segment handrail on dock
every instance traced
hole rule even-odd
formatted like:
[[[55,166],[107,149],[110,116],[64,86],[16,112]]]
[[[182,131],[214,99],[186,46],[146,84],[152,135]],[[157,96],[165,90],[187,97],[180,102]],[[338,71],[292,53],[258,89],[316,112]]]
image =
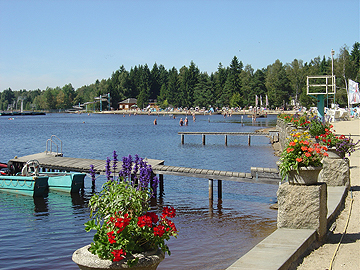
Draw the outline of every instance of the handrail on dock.
[[[61,155],[61,156],[63,155],[62,150],[62,142],[56,135],[52,135],[51,138],[46,141],[46,155],[49,151],[50,153],[54,152],[52,150],[52,145],[54,144],[56,147],[56,155]],[[60,153],[59,151],[59,147],[57,143],[53,140],[53,138],[57,139],[60,143]],[[48,152],[49,147],[48,147],[50,144],[50,149]]]

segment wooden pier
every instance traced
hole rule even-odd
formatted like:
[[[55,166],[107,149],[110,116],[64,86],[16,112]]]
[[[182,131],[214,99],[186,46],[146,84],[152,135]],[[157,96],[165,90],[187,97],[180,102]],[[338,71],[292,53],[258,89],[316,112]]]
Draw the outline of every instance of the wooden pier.
[[[209,199],[213,200],[213,181],[218,179],[218,198],[222,199],[222,180],[229,181],[253,183],[272,184],[278,185],[281,179],[278,170],[274,168],[261,168],[251,167],[251,173],[236,172],[193,168],[173,166],[168,166],[164,165],[164,160],[145,159],[152,168],[154,173],[159,175],[159,184],[160,194],[163,194],[164,187],[163,178],[163,174],[170,175],[209,179]],[[21,157],[16,157],[8,162],[8,164],[14,166],[16,171],[20,171],[24,164],[29,160],[37,160],[43,170],[52,171],[69,171],[89,173],[90,165],[94,165],[94,169],[97,174],[105,174],[105,167],[106,161],[104,160],[85,159],[77,158],[65,157],[61,154],[49,152],[44,152]],[[121,161],[119,161],[117,172],[121,167]]]
[[[87,159],[77,158],[65,157],[61,154],[54,153],[50,152],[44,152],[35,154],[21,157],[17,157],[8,161],[15,166],[21,167],[29,160],[35,160],[39,161],[41,168],[51,171],[57,170],[60,171],[72,171],[76,172],[89,173],[90,165],[94,165],[94,171],[98,174],[105,175],[105,169],[106,161],[104,160]],[[152,166],[164,164],[163,160],[145,159],[146,162]],[[119,167],[121,167],[121,161],[119,161]]]
[[[178,132],[179,135],[181,135],[181,144],[184,144],[185,138],[184,140],[185,135],[202,135],[202,144],[205,145],[205,139],[206,135],[223,135],[225,138],[225,145],[227,145],[228,141],[228,136],[248,136],[248,145],[251,145],[251,136],[265,136],[270,137],[271,143],[278,141],[279,136],[279,132],[276,130],[272,130],[268,132]]]

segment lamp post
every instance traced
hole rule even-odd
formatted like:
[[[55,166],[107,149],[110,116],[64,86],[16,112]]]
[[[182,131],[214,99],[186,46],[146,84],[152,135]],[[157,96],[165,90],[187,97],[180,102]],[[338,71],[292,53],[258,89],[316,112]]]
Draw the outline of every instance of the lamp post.
[[[332,88],[334,95],[334,100],[333,98],[334,105],[335,107],[335,91],[336,91],[335,87],[334,72],[334,64],[333,57],[335,53],[335,52],[332,48],[331,52],[332,64],[332,86],[333,90]]]

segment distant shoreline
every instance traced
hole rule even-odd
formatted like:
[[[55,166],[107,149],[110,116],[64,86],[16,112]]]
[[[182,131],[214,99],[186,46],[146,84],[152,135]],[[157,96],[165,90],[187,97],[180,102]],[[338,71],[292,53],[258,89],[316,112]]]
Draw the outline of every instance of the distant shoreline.
[[[167,111],[151,112],[147,112],[132,110],[116,110],[112,111],[92,112],[90,113],[108,114],[128,114],[135,115],[133,114],[140,115],[193,115],[191,114],[200,115],[220,115],[224,113],[220,111],[211,113],[205,112],[184,111],[177,111],[171,112]],[[251,115],[253,114],[250,110],[246,110],[244,111],[232,112],[231,115]],[[276,115],[282,113],[281,111],[270,110],[265,112],[266,113],[270,115]],[[286,113],[294,113],[297,111],[289,111]],[[90,112],[80,112],[83,113],[88,113]]]

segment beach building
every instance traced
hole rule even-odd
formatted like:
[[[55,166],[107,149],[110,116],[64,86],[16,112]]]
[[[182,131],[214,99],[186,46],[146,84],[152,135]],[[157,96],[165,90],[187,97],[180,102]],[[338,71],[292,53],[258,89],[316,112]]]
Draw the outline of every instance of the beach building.
[[[133,98],[129,98],[120,102],[119,103],[119,110],[130,110],[132,106],[136,106],[137,102],[137,99]]]

